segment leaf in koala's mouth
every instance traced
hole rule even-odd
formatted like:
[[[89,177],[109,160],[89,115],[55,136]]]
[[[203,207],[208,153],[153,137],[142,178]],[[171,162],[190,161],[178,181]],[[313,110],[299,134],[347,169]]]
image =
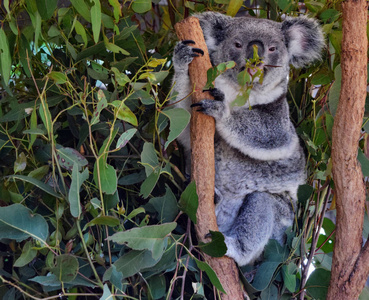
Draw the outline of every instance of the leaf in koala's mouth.
[[[257,73],[260,72],[260,75],[264,70],[264,64],[259,64],[253,68],[248,68],[247,71],[252,77]]]

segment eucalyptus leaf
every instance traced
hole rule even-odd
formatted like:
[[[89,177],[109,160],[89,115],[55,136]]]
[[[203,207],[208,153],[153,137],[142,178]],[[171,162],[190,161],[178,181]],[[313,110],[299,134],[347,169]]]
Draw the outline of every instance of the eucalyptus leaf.
[[[91,15],[91,23],[92,25],[93,37],[96,44],[99,40],[101,25],[101,7],[100,0],[92,0],[92,6],[90,11]]]
[[[88,179],[89,175],[89,172],[87,168],[81,173],[80,173],[78,169],[78,165],[74,164],[76,165],[73,165],[72,176],[72,180],[69,191],[68,195],[68,199],[70,204],[70,210],[73,217],[78,218],[79,218],[82,212],[80,201],[80,189],[84,181]]]
[[[88,163],[87,159],[75,149],[67,147],[61,147],[57,149],[57,158],[60,165],[64,168],[70,171],[72,171],[73,167],[76,166],[78,170],[81,170],[81,168],[86,166]]]
[[[175,196],[168,185],[166,185],[166,191],[165,196],[152,198],[148,203],[152,205],[159,215],[159,220],[164,223],[173,221],[176,216],[177,215],[179,210],[178,211],[177,201]]]
[[[33,248],[33,244],[32,241],[27,241],[24,245],[23,247],[21,256],[14,262],[14,267],[22,267],[26,265],[32,261],[36,256],[37,254],[37,250]]]
[[[75,279],[77,275],[79,267],[79,264],[77,258],[69,254],[61,254],[61,255],[55,257],[55,265],[51,270],[51,271],[56,277],[60,282],[69,282]]]
[[[10,179],[15,179],[22,180],[22,181],[30,183],[44,191],[49,194],[57,198],[62,198],[62,195],[53,190],[51,186],[46,184],[43,182],[35,178],[29,176],[19,175],[12,175],[7,177]]]
[[[331,272],[321,268],[318,268],[313,271],[309,277],[306,283],[305,287],[307,291],[310,296],[317,300],[322,300],[326,299],[327,294],[331,276]]]
[[[1,26],[0,31],[0,54],[1,52],[0,58],[1,74],[6,85],[8,84],[10,78],[10,74],[12,61],[9,47],[9,43],[5,32]]]
[[[178,204],[180,209],[189,216],[192,222],[196,224],[197,223],[197,219],[196,215],[198,206],[198,196],[196,190],[196,186],[195,181],[192,181],[186,188],[181,195],[180,199]]]
[[[105,162],[101,157],[95,164],[94,167],[94,172],[93,174],[95,183],[99,186],[101,186],[101,190],[105,193],[110,195],[114,194],[117,189],[117,176],[116,171],[113,166],[110,165],[106,163]]]
[[[113,264],[116,266],[116,270],[123,273],[123,279],[132,276],[137,273],[143,269],[151,267],[157,264],[160,258],[156,259],[153,258],[151,251],[147,250],[139,251],[134,250],[129,252],[118,258],[118,260]]]
[[[199,246],[200,250],[213,257],[221,257],[225,255],[227,251],[227,247],[224,241],[224,237],[222,233],[215,231],[210,231],[210,236],[211,234],[212,241],[208,243],[201,243],[200,241]]]
[[[199,269],[205,272],[209,278],[212,284],[220,291],[224,293],[226,293],[216,274],[212,268],[205,262],[199,261],[198,259],[194,258],[195,261]]]
[[[135,0],[132,4],[132,8],[134,12],[139,13],[144,13],[150,10],[152,6],[151,0]]]
[[[147,178],[157,167],[158,167],[159,163],[157,155],[155,149],[154,145],[151,143],[145,142],[141,154],[141,163],[144,165]]]
[[[177,227],[177,223],[173,222],[160,225],[144,226],[146,227],[135,228],[122,232],[117,233],[107,238],[119,244],[124,244],[131,248],[135,250],[144,250],[146,249],[152,251],[152,256],[154,260],[159,259],[162,255],[164,250],[165,242],[165,238]]]
[[[22,241],[30,237],[40,242],[44,246],[46,245],[46,241],[49,235],[48,224],[42,216],[38,214],[33,214],[29,209],[24,206],[20,204],[14,204],[9,206],[0,207],[0,240],[5,238],[10,239],[16,240],[18,242]]]
[[[190,113],[186,110],[181,108],[174,108],[170,109],[165,109],[162,113],[166,115],[170,120],[170,131],[167,142],[165,144],[165,149],[168,147],[171,142],[175,139],[182,133],[189,123],[191,117]]]

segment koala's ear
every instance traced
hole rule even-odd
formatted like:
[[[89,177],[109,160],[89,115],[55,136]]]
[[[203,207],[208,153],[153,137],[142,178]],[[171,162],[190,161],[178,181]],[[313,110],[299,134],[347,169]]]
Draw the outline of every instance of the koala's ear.
[[[220,13],[212,12],[205,12],[205,13],[193,15],[199,19],[201,27],[203,31],[207,46],[209,51],[215,51],[220,42],[224,40],[226,36],[227,27],[231,21],[231,17]]]
[[[288,18],[282,23],[281,31],[282,30],[290,57],[290,63],[297,68],[303,67],[317,60],[321,59],[321,53],[324,46],[325,45],[324,38],[321,27],[315,19],[310,18],[304,17]]]

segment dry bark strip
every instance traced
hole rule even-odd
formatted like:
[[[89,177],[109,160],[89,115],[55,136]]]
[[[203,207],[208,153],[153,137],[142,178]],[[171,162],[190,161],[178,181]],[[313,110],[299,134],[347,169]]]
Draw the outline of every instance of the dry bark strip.
[[[214,151],[214,144],[215,122],[213,118],[200,113],[194,109],[192,113],[191,122],[191,135],[192,159],[191,174],[192,178],[196,183],[199,200],[199,206],[197,212],[197,223],[195,227],[198,239],[203,242],[208,242],[205,237],[209,230],[215,231],[219,231],[216,221],[214,205],[214,180],[215,174]],[[210,94],[202,92],[207,80],[207,70],[212,67],[201,27],[197,18],[190,17],[175,25],[176,33],[180,40],[192,40],[196,42],[195,47],[202,49],[205,54],[201,57],[196,57],[189,66],[189,74],[191,82],[195,89],[192,95],[192,102],[195,103],[205,98],[211,99]],[[216,273],[227,295],[222,294],[222,300],[243,300],[243,292],[239,280],[239,276],[237,267],[234,261],[226,256],[219,258],[214,258],[206,255],[206,260]]]
[[[327,300],[357,299],[360,294],[369,275],[369,246],[368,241],[362,248],[362,234],[366,195],[361,168],[357,160],[357,151],[364,111],[367,83],[367,53],[368,47],[366,31],[368,18],[368,3],[364,0],[349,0],[342,3],[343,15],[343,34],[341,59],[342,75],[341,93],[338,107],[334,122],[332,137],[332,152],[333,174],[337,199],[337,214],[336,235],[330,284]]]

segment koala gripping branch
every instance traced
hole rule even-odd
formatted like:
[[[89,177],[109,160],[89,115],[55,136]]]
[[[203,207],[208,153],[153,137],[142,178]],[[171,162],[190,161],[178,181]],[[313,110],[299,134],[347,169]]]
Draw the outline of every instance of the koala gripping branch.
[[[195,180],[199,199],[199,205],[197,213],[197,223],[195,227],[198,239],[203,242],[207,242],[205,237],[209,230],[218,231],[215,214],[214,201],[214,182],[215,174],[214,151],[214,144],[215,122],[213,118],[200,113],[193,109],[191,121],[191,132],[192,164],[191,168],[192,180]],[[180,40],[193,40],[196,47],[204,50],[204,55],[195,58],[189,66],[189,74],[191,83],[194,87],[194,91],[192,95],[192,102],[195,103],[205,98],[211,98],[210,94],[202,92],[207,80],[207,70],[212,67],[201,27],[197,18],[190,17],[175,25],[176,33]],[[238,270],[234,261],[226,256],[219,258],[215,258],[206,256],[206,260],[216,273],[224,289],[228,293],[222,295],[222,299],[233,300],[243,299],[243,292],[239,280]]]

